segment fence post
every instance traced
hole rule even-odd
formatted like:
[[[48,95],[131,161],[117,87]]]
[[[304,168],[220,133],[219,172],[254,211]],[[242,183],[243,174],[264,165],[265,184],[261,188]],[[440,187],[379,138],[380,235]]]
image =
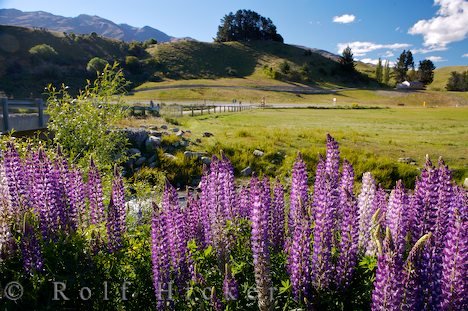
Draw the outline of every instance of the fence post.
[[[1,98],[2,107],[3,111],[3,128],[4,132],[8,132],[9,130],[9,120],[8,103],[8,99],[6,98]]]
[[[43,100],[39,98],[37,99],[35,99],[37,105],[38,111],[38,124],[40,128],[43,128],[45,124],[44,115],[44,107]]]

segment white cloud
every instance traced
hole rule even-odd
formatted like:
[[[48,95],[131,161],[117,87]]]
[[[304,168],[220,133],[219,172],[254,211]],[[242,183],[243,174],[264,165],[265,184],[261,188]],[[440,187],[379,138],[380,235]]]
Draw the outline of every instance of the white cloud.
[[[398,31],[396,32],[400,31],[401,27],[400,29],[400,26],[399,26],[395,28],[395,31]]]
[[[468,53],[466,53],[461,56],[467,58],[468,58]]]
[[[369,42],[354,41],[356,42],[340,43],[337,44],[338,53],[342,53],[343,50],[348,46],[350,47],[355,57],[356,56],[365,56],[369,52],[382,49],[397,50],[406,49],[411,46],[410,44],[402,43],[384,44],[380,44]]]
[[[395,54],[391,51],[389,50],[384,53],[386,54],[383,54],[383,57],[388,57],[386,58],[390,57],[393,57]]]
[[[362,58],[364,59],[356,59],[356,61],[358,61],[369,64],[377,65],[378,63],[378,59],[366,58]],[[390,67],[394,66],[394,62],[393,61],[389,61],[389,65]],[[382,66],[384,66],[386,61],[385,59],[381,59],[382,63]]]
[[[338,23],[340,23],[345,24],[354,22],[356,18],[355,15],[349,14],[343,14],[345,15],[338,16],[334,16],[333,18],[333,22]]]
[[[447,61],[447,60],[440,56],[428,56],[430,57],[426,57],[426,59],[431,60],[433,62],[442,62]]]
[[[452,42],[461,41],[468,37],[468,1],[464,0],[434,0],[434,5],[438,5],[440,7],[435,16],[427,20],[420,20],[413,25],[409,30],[408,33],[414,35],[423,35],[425,47],[434,48],[444,48]]]
[[[432,47],[417,49],[412,50],[412,53],[415,54],[424,54],[441,51],[445,51],[449,49],[448,48],[443,46],[434,46]]]

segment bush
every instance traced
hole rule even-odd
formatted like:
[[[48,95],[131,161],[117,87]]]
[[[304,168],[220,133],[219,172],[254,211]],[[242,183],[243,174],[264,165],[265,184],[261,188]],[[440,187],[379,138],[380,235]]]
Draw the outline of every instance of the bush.
[[[142,69],[140,62],[138,58],[134,56],[126,56],[125,60],[125,64],[126,68],[129,72],[133,74],[137,74],[141,73]]]
[[[101,73],[108,64],[109,63],[105,60],[98,57],[93,57],[88,63],[86,67],[86,70],[90,73],[94,74],[97,73]]]
[[[118,96],[124,91],[125,79],[121,70],[120,71],[115,63],[113,66],[106,65],[103,71],[93,83],[89,82],[83,91],[75,99],[68,91],[68,87],[63,85],[59,90],[49,84],[48,89],[49,96],[47,112],[50,116],[48,127],[54,134],[54,141],[63,147],[65,152],[78,162],[83,160],[86,166],[92,156],[98,164],[110,168],[116,160],[123,161],[122,151],[126,144],[126,139],[119,131],[115,131],[115,126],[125,115],[122,105],[122,99]]]
[[[451,75],[445,88],[449,91],[468,91],[468,71],[463,72],[465,73],[461,73],[455,71],[451,72]]]
[[[33,47],[29,50],[29,52],[34,59],[36,59],[46,61],[51,61],[55,59],[58,54],[54,48],[49,45],[45,44],[41,44]]]

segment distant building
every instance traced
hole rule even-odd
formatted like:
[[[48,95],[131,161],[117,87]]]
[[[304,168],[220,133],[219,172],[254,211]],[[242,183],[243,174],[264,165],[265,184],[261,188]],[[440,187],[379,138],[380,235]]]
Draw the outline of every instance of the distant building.
[[[420,90],[424,89],[424,85],[422,82],[418,81],[405,81],[401,83],[398,83],[396,86],[397,89],[408,90]]]

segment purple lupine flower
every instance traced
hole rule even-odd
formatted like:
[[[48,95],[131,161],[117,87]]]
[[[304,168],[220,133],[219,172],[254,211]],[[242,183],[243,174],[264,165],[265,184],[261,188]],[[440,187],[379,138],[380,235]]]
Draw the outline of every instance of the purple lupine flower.
[[[55,200],[55,204],[53,207],[56,212],[57,222],[63,231],[67,226],[72,227],[77,227],[72,223],[75,219],[71,218],[69,214],[68,203],[68,199],[66,194],[66,190],[69,186],[68,164],[64,158],[59,160],[55,160],[51,165],[52,169],[50,173],[51,173],[51,182],[54,184],[52,189]]]
[[[449,226],[443,254],[442,279],[442,293],[441,297],[440,310],[468,310],[468,289],[467,285],[468,265],[468,201],[466,191],[460,188],[456,188],[455,194],[453,212],[449,221]]]
[[[114,178],[112,184],[112,191],[108,210],[107,227],[109,250],[112,252],[118,250],[122,245],[122,238],[126,230],[126,219],[125,198],[123,181],[119,171],[115,166],[114,173]]]
[[[76,226],[78,227],[79,224],[83,225],[88,221],[87,216],[85,200],[86,194],[86,189],[81,172],[77,169],[72,169],[69,173],[69,178],[70,186],[67,190],[67,194],[69,203],[70,214],[76,219]]]
[[[87,195],[89,202],[90,224],[95,225],[100,224],[104,219],[103,191],[102,188],[100,173],[93,160],[91,158],[88,175],[87,190]]]
[[[354,172],[352,166],[345,160],[343,164],[343,171],[341,180],[340,195],[340,205],[342,210],[341,231],[341,238],[338,248],[340,252],[336,272],[336,278],[338,286],[344,289],[349,286],[357,260],[358,250],[358,210],[357,203],[353,194]]]
[[[162,203],[162,210],[161,212],[164,216],[166,233],[168,237],[168,247],[169,247],[171,267],[175,273],[177,285],[178,284],[180,291],[188,280],[189,275],[187,259],[187,237],[184,226],[184,215],[180,207],[177,193],[174,187],[168,182],[166,182]]]
[[[402,285],[403,281],[402,270],[403,265],[400,254],[397,247],[393,244],[392,237],[390,230],[387,228],[386,236],[378,256],[376,275],[374,283],[374,289],[372,293],[372,304],[371,306],[373,311],[387,311],[400,310],[403,292]]]
[[[187,240],[195,240],[197,244],[203,248],[206,246],[205,241],[204,227],[203,214],[200,208],[201,203],[199,199],[192,194],[189,194],[188,196],[186,209],[185,207],[184,212],[184,216],[186,223],[186,228]]]
[[[20,245],[22,255],[23,263],[23,267],[27,274],[32,274],[35,272],[41,272],[43,268],[44,262],[41,247],[38,239],[34,230],[30,225],[26,224],[24,233],[23,234]]]
[[[250,218],[251,211],[250,208],[250,191],[248,187],[242,186],[239,195],[239,209],[240,217],[246,218]]]
[[[373,203],[376,192],[375,182],[370,172],[363,173],[361,191],[358,197],[359,224],[359,248],[363,253],[369,248],[369,244],[372,243],[371,238],[371,230],[373,225],[371,221],[372,217],[375,212]]]
[[[157,207],[154,203],[153,208],[154,209],[151,226],[151,256],[152,264],[153,284],[158,305],[158,309],[163,309],[165,298],[162,291],[166,291],[170,285],[170,248],[168,239],[168,235],[166,231],[164,215],[158,211]]]
[[[283,249],[284,245],[285,229],[285,217],[284,194],[284,190],[283,186],[277,178],[273,193],[273,199],[271,208],[269,228],[269,235],[272,242],[272,245],[275,250],[279,250]]]
[[[416,182],[414,194],[411,201],[410,211],[414,214],[408,219],[411,225],[409,229],[413,229],[413,241],[418,240],[423,235],[429,232],[433,232],[435,226],[437,214],[438,193],[439,181],[438,170],[434,168],[428,156],[426,156],[426,162],[425,167],[421,172],[421,177]]]
[[[408,198],[401,180],[399,180],[396,185],[396,188],[391,192],[388,205],[386,216],[388,228],[390,229],[395,246],[398,251],[398,253],[402,254],[404,250],[405,246],[406,236],[408,232],[408,211],[409,207]]]
[[[338,145],[330,135],[327,135],[327,155],[326,159],[320,158],[317,166],[315,187],[314,192],[314,238],[312,260],[312,277],[314,286],[319,289],[327,288],[330,284],[332,271],[331,260],[331,253],[334,242],[337,243],[333,239],[337,224],[336,216],[340,198],[339,195],[339,154]]]
[[[426,234],[417,241],[409,253],[404,265],[403,276],[403,291],[401,305],[401,310],[411,311],[414,310],[428,310],[423,307],[421,294],[422,288],[426,284],[421,284],[420,276],[421,268],[424,264],[423,260],[424,256],[424,251],[429,247],[428,243],[432,238],[432,233]]]
[[[14,143],[9,142],[5,151],[4,150],[3,162],[4,170],[10,196],[10,202],[12,211],[15,213],[15,217],[19,222],[28,207],[27,178],[25,174],[25,169],[18,153],[13,144]]]
[[[236,280],[232,274],[231,270],[226,264],[225,274],[223,282],[223,291],[225,300],[229,301],[232,300],[237,300],[239,296],[239,293],[238,284]]]
[[[218,297],[216,294],[215,288],[213,286],[212,289],[210,298],[210,302],[212,307],[214,311],[220,311],[224,310],[224,307],[222,302]]]
[[[11,237],[11,230],[10,225],[13,219],[13,212],[11,208],[10,197],[6,178],[4,169],[2,161],[0,163],[0,258],[4,257],[3,256],[4,250]]]
[[[252,248],[255,278],[258,295],[258,303],[260,311],[270,310],[271,306],[270,293],[271,284],[270,263],[270,258],[268,240],[268,211],[270,207],[266,205],[264,198],[263,188],[260,182],[254,177],[251,187],[252,213],[251,217],[252,225],[251,244]]]
[[[310,274],[311,264],[310,256],[311,254],[311,229],[307,219],[301,219],[297,222],[292,234],[288,260],[288,269],[294,295],[296,299],[301,300],[305,299],[311,300],[312,291]]]
[[[291,184],[290,197],[290,204],[288,220],[288,230],[291,234],[294,230],[294,226],[296,221],[301,218],[305,216],[305,212],[308,201],[308,181],[307,170],[306,165],[302,158],[302,156],[299,152],[294,164],[292,172]]]

